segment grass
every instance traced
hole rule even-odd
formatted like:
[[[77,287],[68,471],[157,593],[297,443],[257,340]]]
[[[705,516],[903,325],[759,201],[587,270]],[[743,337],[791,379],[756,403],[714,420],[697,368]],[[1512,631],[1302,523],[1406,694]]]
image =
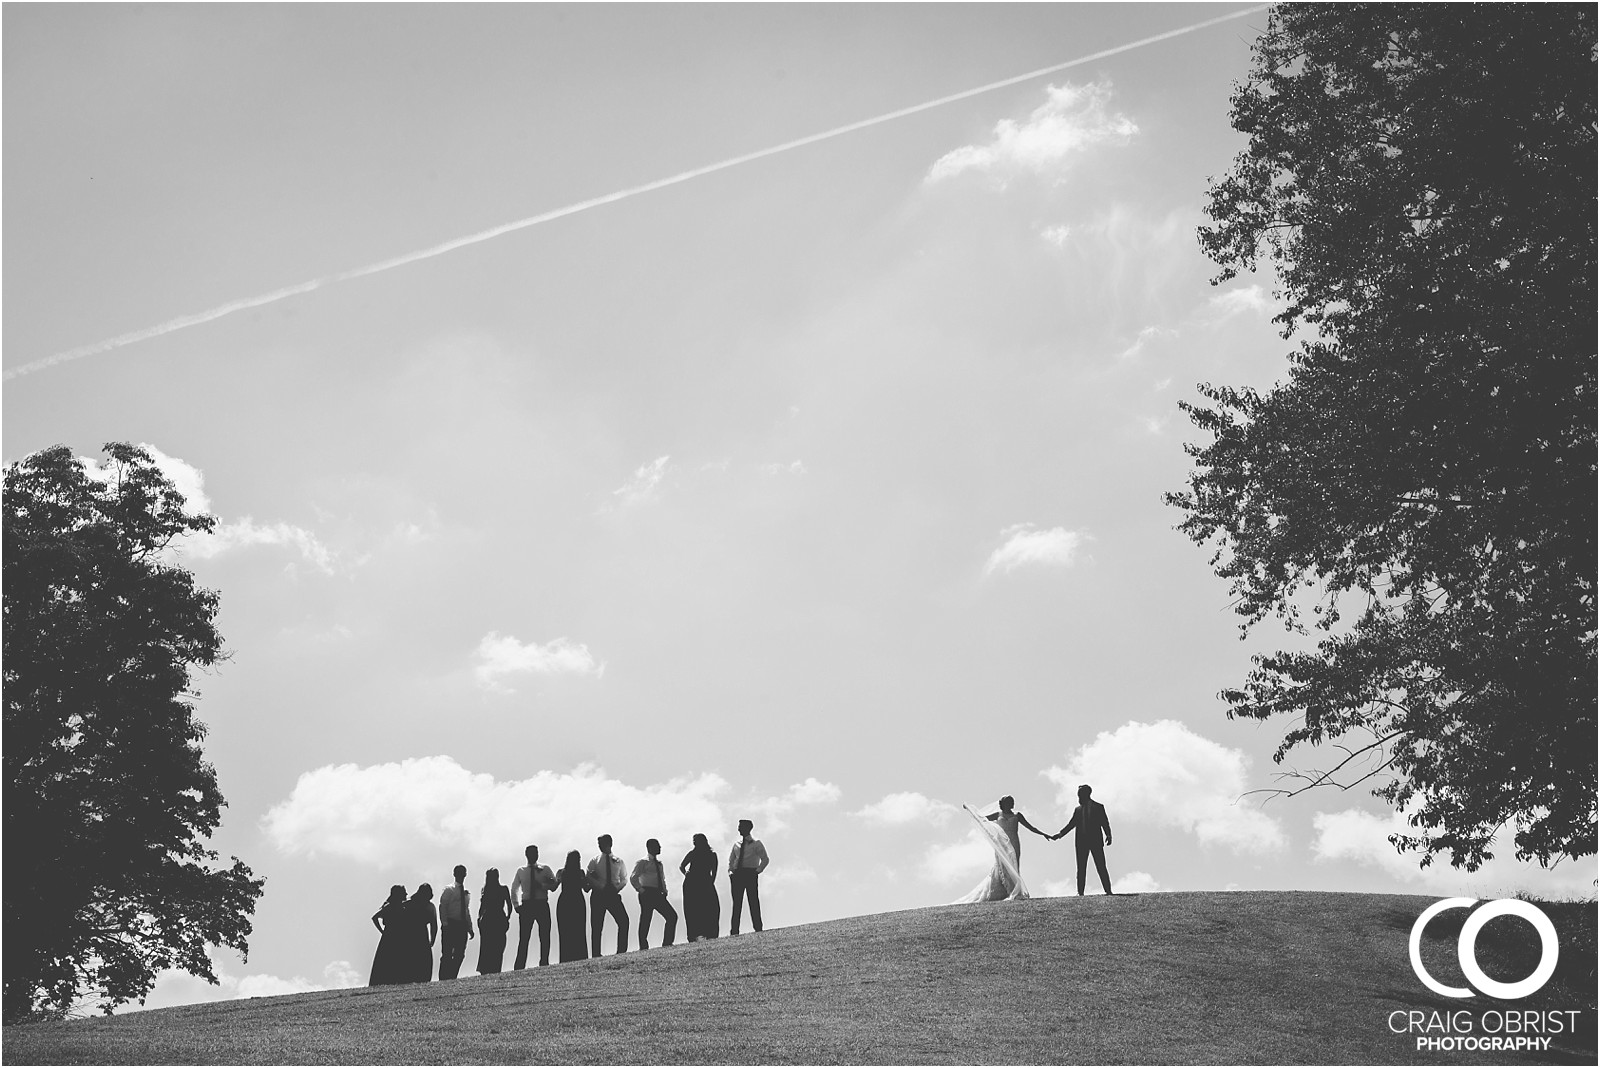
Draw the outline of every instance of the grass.
[[[1589,1030],[1548,1054],[1421,1053],[1385,1025],[1391,1009],[1460,1010],[1465,1004],[1437,998],[1417,983],[1407,959],[1407,934],[1428,898],[1352,894],[1263,892],[1158,894],[953,906],[847,919],[548,968],[418,986],[332,991],[173,1008],[100,1019],[5,1028],[6,1063],[1066,1063],[1428,1063],[1594,1063],[1593,904],[1575,913],[1590,929],[1587,989],[1553,983],[1518,1008],[1584,1007]],[[1439,980],[1459,985],[1453,937],[1442,923],[1426,944],[1426,960]],[[1484,939],[1483,964],[1492,975],[1509,967],[1497,946],[1517,939]]]

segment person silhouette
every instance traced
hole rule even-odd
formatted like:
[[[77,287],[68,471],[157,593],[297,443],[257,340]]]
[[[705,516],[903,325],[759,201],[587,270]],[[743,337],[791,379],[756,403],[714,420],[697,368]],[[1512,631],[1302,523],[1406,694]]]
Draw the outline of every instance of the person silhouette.
[[[538,864],[539,847],[531,843],[525,848],[526,865],[517,871],[511,887],[511,899],[519,920],[519,940],[513,967],[519,971],[527,965],[531,934],[536,924],[539,932],[539,966],[549,966],[551,931],[551,916],[547,893],[557,887],[556,877],[549,867]]]
[[[404,885],[393,885],[387,899],[371,918],[373,924],[380,932],[380,941],[374,956],[369,982],[371,986],[404,983],[410,981],[406,966],[408,925],[407,916],[407,897]]]
[[[684,876],[682,891],[686,937],[691,942],[706,938],[718,938],[720,925],[720,901],[716,887],[719,858],[703,833],[693,835],[693,849],[683,857],[679,869]]]
[[[732,899],[730,935],[738,935],[744,899],[748,898],[752,928],[757,932],[763,931],[759,894],[759,876],[769,864],[768,854],[762,842],[751,837],[753,822],[744,818],[738,824],[740,838],[729,851],[729,871]]]
[[[1104,847],[1112,844],[1112,833],[1104,806],[1092,800],[1092,787],[1084,783],[1077,788],[1079,802],[1066,826],[1050,838],[1059,839],[1069,831],[1076,829],[1075,844],[1077,867],[1077,894],[1082,897],[1085,891],[1087,860],[1092,855],[1105,895],[1113,895],[1104,855]]]
[[[589,956],[585,930],[587,911],[583,894],[590,890],[590,883],[583,869],[580,851],[572,850],[567,855],[564,866],[555,878],[560,890],[555,911],[559,948],[559,959],[562,963],[585,960]]]
[[[433,902],[434,894],[430,883],[423,882],[407,901],[406,910],[406,975],[402,981],[426,983],[431,981],[433,976],[433,948],[438,932],[437,911]]]
[[[488,868],[485,873],[485,881],[481,892],[478,916],[479,940],[479,955],[477,968],[479,975],[501,973],[512,908],[509,889],[500,882],[498,868]]]
[[[661,912],[665,923],[663,946],[669,947],[674,944],[678,915],[669,902],[663,866],[659,858],[660,842],[652,837],[645,842],[648,858],[637,861],[629,881],[638,895],[640,914],[638,947],[641,951],[649,948],[648,939],[653,913]]]
[[[601,938],[605,917],[609,913],[615,922],[617,930],[615,953],[620,954],[627,952],[630,921],[621,899],[621,891],[628,881],[624,862],[611,854],[612,836],[605,834],[596,839],[600,853],[589,862],[587,873],[592,889],[590,908],[590,920],[591,956],[602,957]]]
[[[458,863],[453,870],[454,885],[446,887],[439,897],[438,908],[441,927],[439,977],[441,981],[457,979],[463,960],[468,939],[475,937],[470,913],[470,892],[463,886],[468,869]]]

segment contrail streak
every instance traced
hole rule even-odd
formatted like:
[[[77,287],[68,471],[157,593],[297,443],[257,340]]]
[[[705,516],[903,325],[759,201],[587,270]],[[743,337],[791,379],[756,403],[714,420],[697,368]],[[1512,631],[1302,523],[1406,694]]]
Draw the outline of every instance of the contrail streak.
[[[181,316],[150,327],[58,353],[5,371],[3,378],[9,380],[62,363],[105,352],[337,283],[386,271],[530,227],[887,122],[1187,34],[1266,10],[1270,5],[1262,4],[1154,35],[1105,50],[841,126],[497,226],[408,253],[251,297],[238,299],[198,313]]]

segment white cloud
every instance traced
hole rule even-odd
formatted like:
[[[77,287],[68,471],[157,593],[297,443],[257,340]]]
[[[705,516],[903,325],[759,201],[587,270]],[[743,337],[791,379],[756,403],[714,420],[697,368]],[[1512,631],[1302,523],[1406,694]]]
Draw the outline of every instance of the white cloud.
[[[239,520],[218,525],[210,534],[194,534],[183,539],[181,549],[206,560],[232,550],[256,546],[274,546],[292,548],[307,562],[326,574],[335,574],[339,560],[338,555],[321,542],[310,530],[287,523],[258,524],[249,516]]]
[[[526,843],[541,843],[547,855],[558,857],[576,846],[587,856],[600,833],[613,834],[621,856],[639,850],[647,837],[660,838],[668,855],[675,849],[687,850],[694,832],[706,833],[713,840],[730,835],[733,824],[720,800],[728,784],[713,772],[639,787],[611,778],[598,766],[583,764],[569,772],[540,771],[529,778],[500,782],[490,775],[470,772],[445,755],[374,765],[330,765],[302,774],[288,798],[271,809],[263,820],[265,835],[286,855],[334,855],[386,868],[409,867],[444,850],[490,863],[519,855]]]
[[[1008,573],[1018,567],[1026,565],[1067,566],[1073,563],[1080,547],[1089,535],[1059,527],[1046,530],[1037,529],[1031,524],[1019,524],[1001,530],[1004,543],[991,554],[983,570],[986,576],[1000,569]]]
[[[1172,329],[1152,325],[1142,329],[1132,343],[1117,355],[1117,359],[1130,359],[1142,353],[1147,345],[1156,340],[1178,336],[1178,332]]]
[[[1106,804],[1114,828],[1122,821],[1176,827],[1194,834],[1202,845],[1225,845],[1236,852],[1261,853],[1281,849],[1287,841],[1278,821],[1238,798],[1249,788],[1249,759],[1241,752],[1204,738],[1177,721],[1166,720],[1154,723],[1129,722],[1115,731],[1100,733],[1094,741],[1081,747],[1065,767],[1050,767],[1043,774],[1058,785],[1058,803],[1067,808],[1076,804],[1077,785],[1087,782],[1095,788],[1095,799]]]
[[[1270,307],[1270,301],[1262,286],[1257,284],[1217,293],[1209,299],[1208,303],[1213,323],[1220,323],[1244,313],[1265,313]]]
[[[931,799],[918,792],[902,792],[887,795],[878,802],[868,805],[852,814],[872,825],[894,827],[922,823],[944,825],[960,810],[956,805]]]
[[[1143,416],[1139,417],[1139,424],[1146,433],[1153,435],[1159,435],[1163,433],[1170,420],[1170,414],[1159,417]]]
[[[936,844],[926,850],[916,870],[922,878],[936,883],[945,884],[978,879],[993,866],[995,854],[993,848],[980,831],[974,828],[958,842]]]
[[[805,781],[792,785],[784,794],[747,803],[746,807],[763,818],[754,821],[757,825],[756,837],[764,832],[784,831],[789,825],[786,817],[799,807],[835,804],[843,794],[836,784],[822,782],[810,776]]]
[[[625,508],[639,506],[657,499],[660,485],[668,468],[669,455],[663,455],[650,462],[639,467],[625,484],[612,492],[617,501],[618,507]]]
[[[1148,873],[1141,871],[1133,871],[1113,880],[1112,885],[1114,893],[1121,894],[1149,893],[1160,892],[1164,889],[1154,877]],[[1076,888],[1074,883],[1074,894]]]
[[[1591,896],[1596,875],[1595,864],[1563,864],[1544,870],[1536,864],[1517,862],[1511,845],[1496,841],[1493,858],[1472,873],[1450,867],[1447,855],[1437,855],[1427,869],[1419,867],[1420,854],[1400,854],[1388,840],[1389,834],[1418,834],[1402,813],[1390,812],[1380,816],[1353,807],[1337,812],[1317,812],[1312,819],[1316,834],[1312,847],[1314,858],[1321,863],[1348,861],[1380,870],[1398,881],[1428,889],[1441,895],[1506,896],[1521,891],[1544,897]]]
[[[1002,179],[1014,173],[1060,173],[1071,156],[1102,144],[1124,144],[1138,132],[1137,126],[1125,116],[1108,111],[1111,92],[1109,84],[1047,86],[1047,99],[1022,122],[1006,118],[998,123],[988,144],[963,146],[946,154],[934,163],[925,180],[931,183],[969,171],[992,174]]]
[[[1062,224],[1046,227],[1039,231],[1040,237],[1048,243],[1058,248],[1064,247],[1072,234],[1072,228]]]
[[[782,474],[803,475],[808,472],[802,461],[796,460],[789,464],[771,463],[761,465],[761,472],[769,477]]]
[[[480,685],[493,692],[508,693],[514,692],[501,681],[504,676],[529,673],[546,675],[557,674],[591,675],[598,678],[603,676],[605,664],[596,662],[586,645],[571,642],[564,637],[559,637],[543,645],[520,642],[513,636],[491,631],[480,642],[475,652],[477,663],[474,673]]]
[[[1154,383],[1153,389],[1158,392],[1163,391],[1170,387],[1173,380],[1170,376],[1159,380]]]
[[[364,986],[367,980],[346,960],[331,961],[324,969],[320,980],[309,980],[301,976],[285,978],[269,974],[238,976],[229,973],[214,952],[210,963],[219,983],[213,985],[180,969],[164,970],[157,974],[155,984],[143,1005],[129,1005],[118,1008],[120,1013],[188,1004],[291,994],[330,989],[343,989]]]

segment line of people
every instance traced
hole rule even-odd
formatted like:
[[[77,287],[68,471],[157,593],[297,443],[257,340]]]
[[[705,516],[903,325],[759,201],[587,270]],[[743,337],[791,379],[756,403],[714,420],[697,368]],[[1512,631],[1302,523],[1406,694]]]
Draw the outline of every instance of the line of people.
[[[501,973],[513,915],[519,920],[514,969],[526,968],[534,931],[538,931],[539,966],[550,965],[552,917],[549,895],[557,893],[553,919],[560,963],[601,956],[601,937],[607,917],[614,921],[616,953],[627,952],[631,919],[622,901],[622,890],[631,884],[639,902],[638,949],[648,949],[653,916],[660,914],[664,923],[663,946],[673,946],[680,917],[670,901],[659,841],[651,837],[645,844],[647,857],[636,862],[629,874],[625,863],[613,854],[610,834],[597,838],[598,853],[585,866],[577,849],[569,852],[559,872],[539,863],[538,845],[525,847],[526,863],[507,886],[500,881],[498,868],[487,868],[474,923],[465,865],[454,866],[454,883],[443,890],[435,907],[432,886],[423,882],[408,899],[404,885],[393,885],[388,898],[371,919],[380,934],[369,985],[432,981],[434,942],[440,945],[439,979],[457,978],[470,940],[477,938],[479,974]],[[704,834],[693,835],[693,847],[680,862],[686,940],[718,938],[722,907],[716,885],[718,857]],[[752,929],[762,931],[759,878],[770,862],[764,844],[751,836],[753,822],[739,820],[739,837],[729,850],[727,864],[732,900],[730,935],[739,935],[744,905],[748,904]]]

